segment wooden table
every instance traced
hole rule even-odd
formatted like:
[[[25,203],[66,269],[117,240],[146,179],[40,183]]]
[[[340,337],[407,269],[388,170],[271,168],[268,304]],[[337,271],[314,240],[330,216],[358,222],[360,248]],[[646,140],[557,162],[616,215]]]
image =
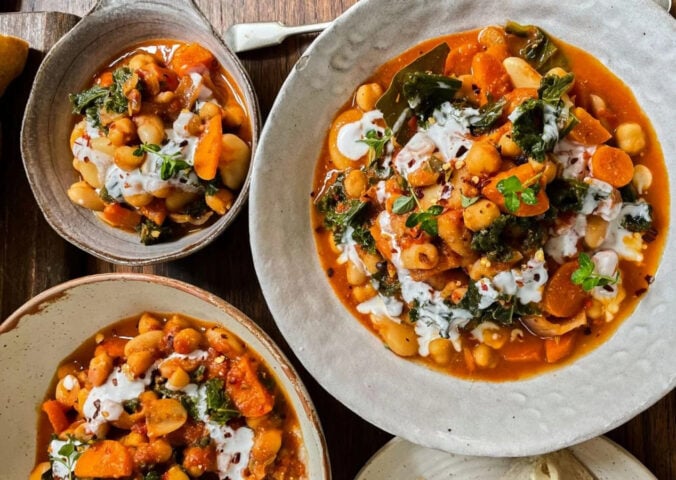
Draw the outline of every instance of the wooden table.
[[[0,164],[3,172],[0,188],[0,236],[3,240],[0,249],[0,320],[5,318],[28,299],[46,289],[69,279],[95,273],[135,271],[174,277],[210,291],[236,306],[258,322],[286,352],[299,370],[319,412],[331,455],[333,475],[336,480],[352,479],[370,456],[392,437],[362,420],[333,398],[308,374],[294,356],[278,330],[266,305],[254,271],[250,249],[246,209],[226,232],[208,247],[184,260],[142,268],[119,267],[91,257],[61,239],[46,223],[30,191],[21,160],[18,143],[21,120],[30,85],[40,59],[39,51],[31,51],[28,65],[21,78],[12,85],[0,103],[0,119],[3,139]],[[646,411],[607,435],[639,458],[660,480],[676,479],[676,390]],[[353,4],[356,0],[195,0],[219,31],[236,22],[279,20],[291,25],[329,21]],[[240,55],[258,93],[263,115],[267,114],[284,79],[296,61],[312,40],[312,35],[289,39],[281,46]],[[2,0],[0,11],[59,11],[83,16],[96,0]],[[57,37],[46,38],[40,37],[42,19],[20,29],[23,37],[31,37],[33,49],[47,48]],[[55,20],[64,32],[77,18],[62,16]]]

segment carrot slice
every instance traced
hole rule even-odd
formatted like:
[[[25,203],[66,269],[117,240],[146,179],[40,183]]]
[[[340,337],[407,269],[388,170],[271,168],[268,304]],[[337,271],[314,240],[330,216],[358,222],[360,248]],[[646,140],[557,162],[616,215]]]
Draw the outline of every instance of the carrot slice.
[[[123,207],[119,204],[114,203],[106,205],[101,214],[102,218],[108,223],[115,227],[132,230],[141,222],[141,215],[137,212]]]
[[[555,363],[565,358],[571,354],[575,345],[577,336],[577,331],[573,331],[564,335],[552,338],[548,338],[544,340],[545,350],[545,358],[548,363]]]
[[[579,122],[570,132],[567,137],[577,142],[587,145],[595,145],[602,144],[609,140],[612,136],[603,126],[600,121],[595,118],[584,109],[580,107],[577,107],[572,111]]]
[[[531,98],[538,98],[538,91],[534,88],[530,88],[523,87],[519,88],[516,88],[505,95],[506,104],[503,111],[505,118],[509,115],[520,105],[527,100]]]
[[[542,344],[538,341],[530,341],[526,340],[522,342],[507,342],[500,351],[504,359],[505,360],[511,362],[541,362],[543,359],[543,349]]]
[[[42,409],[47,415],[49,421],[55,433],[59,434],[69,427],[70,423],[62,406],[57,400],[47,400],[42,405]]]
[[[474,372],[476,369],[476,365],[473,354],[469,348],[465,347],[464,349],[463,347],[463,355],[464,359],[467,369],[470,373]]]
[[[140,213],[156,224],[161,226],[165,220],[168,214],[168,211],[166,205],[165,200],[160,198],[156,198],[148,204],[140,208]]]
[[[94,444],[82,453],[77,461],[74,472],[77,477],[84,478],[120,478],[130,476],[133,470],[133,460],[132,456],[125,446],[119,442],[114,440],[102,440]]]
[[[633,175],[633,163],[629,155],[621,149],[602,145],[596,149],[591,160],[591,175],[595,178],[604,181],[617,188],[623,187],[631,182]]]
[[[109,357],[114,358],[119,358],[124,356],[124,347],[129,340],[121,337],[111,337],[104,340],[104,341],[97,345],[94,356],[95,357],[104,351]]]
[[[543,306],[546,311],[555,316],[563,318],[572,316],[579,312],[583,307],[590,295],[579,286],[574,284],[571,279],[573,272],[579,268],[579,264],[577,260],[573,260],[562,265],[551,277],[545,288],[543,296]]]
[[[97,84],[102,87],[108,87],[113,84],[114,79],[113,78],[112,72],[108,71],[106,71],[99,76],[96,81]]]
[[[259,379],[255,367],[247,357],[241,356],[236,359],[232,364],[227,376],[226,391],[242,414],[246,417],[260,417],[270,412],[274,405],[274,398],[262,384]]]
[[[491,180],[482,190],[482,195],[493,202],[498,205],[503,212],[508,212],[505,203],[504,195],[498,190],[497,186],[499,182],[512,176],[516,176],[524,186],[530,180],[534,178],[537,174],[533,168],[528,162],[524,164],[497,174]],[[536,203],[532,205],[521,202],[518,209],[514,212],[509,212],[518,217],[526,217],[539,215],[545,212],[549,209],[549,200],[545,192],[546,182],[542,176],[539,180],[541,187],[536,196]]]
[[[494,56],[486,52],[480,52],[473,56],[471,68],[474,82],[480,89],[480,97],[482,105],[488,102],[489,98],[496,100],[502,97],[512,89],[511,80],[501,61]]]
[[[469,74],[471,70],[473,56],[482,50],[482,46],[476,42],[469,42],[452,49],[447,56],[444,70],[447,75],[452,74],[457,76]]]
[[[204,131],[199,139],[195,150],[194,159],[194,168],[197,175],[204,180],[211,180],[215,178],[222,150],[222,124],[221,115],[215,115],[208,120]]]
[[[194,72],[201,73],[211,68],[214,64],[215,60],[212,53],[197,43],[183,45],[176,50],[171,61],[171,68],[181,76]]]

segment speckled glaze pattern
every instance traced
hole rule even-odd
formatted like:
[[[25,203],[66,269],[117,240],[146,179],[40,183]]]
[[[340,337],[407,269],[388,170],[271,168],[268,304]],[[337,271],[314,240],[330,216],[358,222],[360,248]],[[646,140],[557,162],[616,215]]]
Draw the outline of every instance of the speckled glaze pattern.
[[[423,445],[462,454],[490,456],[524,456],[555,450],[609,431],[651,405],[676,386],[676,333],[670,313],[676,306],[670,283],[676,272],[674,236],[669,234],[663,260],[652,287],[631,317],[622,324],[611,339],[571,365],[523,381],[496,383],[462,380],[431,371],[396,356],[349,314],[333,293],[317,258],[310,222],[310,195],[314,168],[332,118],[354,89],[386,60],[427,38],[511,20],[540,25],[555,36],[589,51],[630,86],[657,131],[673,183],[676,170],[676,138],[671,130],[676,123],[674,91],[670,74],[676,62],[676,22],[649,0],[636,0],[561,2],[556,0],[499,2],[475,0],[370,0],[357,3],[316,40],[288,78],[268,118],[255,163],[251,202],[250,227],[255,265],[266,300],[284,336],[308,371],[334,396],[366,420],[391,433]],[[283,183],[269,171],[293,171]],[[673,194],[669,206],[675,211]]]
[[[101,0],[87,16],[52,48],[39,69],[27,106],[22,128],[21,148],[24,164],[31,187],[38,203],[48,222],[64,239],[91,254],[114,263],[132,265],[146,265],[183,257],[203,247],[219,235],[234,219],[247,200],[252,166],[231,210],[211,226],[171,242],[148,246],[141,244],[136,234],[107,226],[90,211],[75,205],[67,198],[66,191],[77,178],[77,173],[73,169],[68,140],[73,123],[68,94],[79,91],[90,81],[95,72],[131,46],[147,40],[163,38],[197,42],[208,48],[240,87],[252,124],[252,152],[255,152],[260,126],[260,117],[257,100],[248,76],[237,58],[225,45],[192,1],[150,0]]]
[[[355,480],[425,479],[426,480],[445,480],[451,478],[466,480],[501,480],[510,468],[513,460],[507,458],[473,457],[452,454],[419,446],[396,437],[382,448],[372,457],[358,474]],[[581,444],[571,447],[570,450],[598,480],[657,480],[651,472],[624,449],[605,437],[598,437]]]
[[[331,479],[328,455],[317,413],[297,373],[282,352],[254,322],[232,306],[214,295],[183,282],[159,276],[138,274],[104,274],[85,277],[62,284],[44,292],[30,300],[0,325],[0,363],[5,367],[0,370],[0,423],[2,430],[0,437],[0,451],[1,479],[26,479],[35,463],[37,426],[40,404],[44,399],[60,361],[76,349],[87,339],[109,324],[148,311],[164,313],[181,313],[197,319],[221,324],[240,338],[261,356],[285,391],[298,416],[306,451],[306,462],[309,469],[308,478],[326,480]]]

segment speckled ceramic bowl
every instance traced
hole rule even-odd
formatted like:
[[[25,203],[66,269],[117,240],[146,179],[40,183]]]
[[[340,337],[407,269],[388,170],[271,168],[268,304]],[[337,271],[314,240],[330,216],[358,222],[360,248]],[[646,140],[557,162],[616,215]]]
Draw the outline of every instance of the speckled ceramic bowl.
[[[68,94],[81,90],[98,70],[118,54],[143,41],[162,38],[198,42],[211,51],[240,87],[252,125],[252,154],[255,150],[261,122],[257,99],[248,77],[239,61],[214,31],[208,21],[191,1],[153,0],[99,0],[95,8],[52,48],[39,69],[26,110],[21,137],[21,147],[25,167],[32,190],[47,221],[66,240],[95,256],[117,264],[143,265],[176,259],[187,255],[206,245],[226,229],[244,205],[248,193],[250,172],[230,211],[210,226],[171,242],[147,246],[141,244],[136,234],[107,226],[87,210],[72,204],[65,193],[76,178],[68,142],[73,120]]]
[[[27,478],[35,463],[37,426],[40,402],[44,399],[59,362],[102,328],[121,319],[137,315],[143,311],[174,312],[222,325],[237,335],[260,355],[285,391],[297,414],[305,446],[308,479],[330,480],[329,462],[322,431],[315,409],[298,375],[282,352],[258,326],[241,312],[212,294],[182,282],[158,276],[137,274],[106,274],[85,277],[65,283],[46,291],[30,300],[7,319],[0,327],[0,383],[0,423],[2,430],[0,437],[0,462],[3,479]]]
[[[332,119],[347,99],[385,61],[428,38],[510,21],[539,25],[556,37],[592,53],[631,88],[655,128],[669,169],[671,186],[676,184],[676,138],[671,131],[676,123],[674,89],[670,74],[676,63],[676,21],[650,0],[580,1],[575,2],[518,0],[499,2],[484,0],[363,0],[350,9],[311,45],[286,81],[267,120],[255,163],[249,219],[255,266],[266,300],[283,334],[303,364],[325,389],[363,418],[389,432],[425,446],[468,455],[491,456],[524,456],[560,449],[608,431],[650,406],[676,386],[676,330],[673,319],[676,303],[671,282],[676,274],[676,240],[670,232],[655,282],[632,316],[624,321],[612,337],[593,352],[562,368],[521,381],[498,383],[463,380],[439,373],[393,355],[380,340],[354,319],[333,292],[317,257],[310,219],[310,196],[315,166]],[[295,172],[283,180],[265,173],[273,170]],[[671,195],[670,212],[676,211],[676,195]],[[649,57],[651,73],[644,68]]]

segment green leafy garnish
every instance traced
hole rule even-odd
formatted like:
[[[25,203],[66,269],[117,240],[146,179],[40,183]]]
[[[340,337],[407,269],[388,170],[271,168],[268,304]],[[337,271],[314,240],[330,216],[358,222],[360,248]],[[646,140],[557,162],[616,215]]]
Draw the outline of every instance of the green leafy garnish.
[[[159,156],[162,161],[160,169],[160,178],[163,180],[168,180],[182,171],[190,169],[192,167],[183,158],[180,152],[170,154],[160,153],[161,147],[156,144],[146,144],[144,143],[134,150],[133,155],[141,157],[145,151]]]
[[[82,449],[78,449],[84,444],[72,436],[68,436],[66,443],[59,448],[57,455],[52,454],[50,455],[52,463],[59,463],[64,466],[68,472],[68,478],[64,480],[73,480],[76,478],[73,472],[76,463],[82,453]]]
[[[196,421],[201,421],[199,413],[195,399],[186,394],[180,396],[180,401],[185,410],[186,410],[192,419]]]
[[[506,100],[504,97],[495,102],[490,102],[479,108],[478,114],[468,117],[470,132],[474,135],[480,135],[489,131],[492,127],[501,117],[503,109],[506,104]]]
[[[396,276],[390,276],[385,262],[382,262],[382,268],[379,268],[371,277],[378,282],[378,292],[387,297],[392,297],[399,294],[401,291],[401,284]]]
[[[537,26],[531,25],[521,25],[510,20],[506,25],[505,32],[527,39],[526,44],[520,49],[519,54],[522,58],[529,62],[533,67],[541,73],[545,72],[556,66],[561,66],[566,64],[566,60],[546,32]]]
[[[620,221],[620,225],[628,231],[642,233],[648,231],[652,226],[652,206],[647,203],[634,203],[636,207],[644,209],[643,215],[640,214],[636,215],[624,214]],[[633,204],[624,204],[625,207]]]
[[[335,241],[340,242],[345,231],[350,226],[354,228],[364,224],[366,221],[361,213],[365,211],[369,203],[356,199],[348,197],[344,188],[344,180],[345,174],[339,174],[331,185],[327,187],[320,197],[316,200],[316,205],[320,213],[324,214],[324,225],[333,232]],[[361,230],[357,237],[368,242],[365,231]]]
[[[150,471],[144,475],[143,480],[161,480],[162,477],[161,474],[155,471]]]
[[[415,132],[415,128],[411,128],[407,123],[413,112],[403,91],[403,85],[409,74],[416,72],[426,72],[436,74],[442,74],[450,48],[446,43],[442,43],[400,70],[395,74],[389,87],[376,104],[376,108],[383,113],[385,122],[395,136],[398,144],[405,145]]]
[[[87,116],[87,120],[96,127],[101,127],[100,111],[105,110],[115,113],[124,113],[128,107],[128,102],[123,91],[123,85],[131,78],[132,74],[131,70],[126,67],[117,69],[113,73],[113,83],[107,87],[103,87],[96,85],[85,91],[75,94],[68,95],[73,108],[73,113]]]
[[[572,179],[556,179],[547,186],[547,192],[551,205],[555,207],[559,212],[577,212],[581,211],[589,188],[589,184]]]
[[[416,202],[415,198],[412,194],[411,196],[401,196],[395,199],[393,203],[393,207],[392,211],[396,214],[404,214],[409,212],[416,207]]]
[[[225,392],[223,379],[214,378],[209,380],[205,383],[207,412],[211,420],[222,425],[233,418],[239,417],[241,414],[231,403],[230,399]]]
[[[355,224],[353,227],[352,239],[366,251],[366,252],[375,254],[376,252],[375,240],[369,230],[368,225],[364,223],[365,224]]]
[[[419,319],[420,314],[419,310],[420,306],[419,301],[415,298],[409,307],[409,320],[414,323]]]
[[[574,271],[571,276],[571,281],[576,285],[580,285],[587,293],[596,287],[602,287],[608,285],[615,285],[619,280],[619,272],[613,277],[611,277],[594,273],[595,266],[589,255],[583,252],[579,254],[578,260],[579,268]]]
[[[504,262],[511,260],[515,256],[515,251],[530,252],[542,247],[544,243],[546,227],[543,221],[539,221],[534,217],[517,217],[505,214],[500,216],[488,227],[473,234],[470,246],[474,251],[485,254],[491,261]]]
[[[433,237],[438,235],[438,223],[436,217],[443,212],[443,207],[440,205],[432,205],[427,210],[410,214],[407,219],[405,224],[407,228],[413,228],[419,225],[421,229],[429,235]]]
[[[462,82],[458,79],[438,74],[416,71],[407,74],[402,85],[402,92],[408,102],[409,106],[418,117],[419,121],[426,121],[437,107],[446,102],[450,102],[454,97],[458,89],[462,86]]]
[[[365,138],[358,141],[369,146],[369,164],[375,162],[381,158],[384,152],[385,146],[391,139],[392,135],[391,129],[387,128],[381,135],[377,130],[373,129],[366,132]]]
[[[461,194],[461,204],[462,208],[466,208],[476,203],[480,198],[481,197],[467,197]]]
[[[122,404],[125,411],[126,412],[131,415],[139,411],[140,405],[140,401],[137,397],[137,399],[133,399],[124,401]]]
[[[571,72],[563,76],[553,75],[548,75],[543,77],[538,91],[538,97],[545,102],[555,106],[567,90],[574,81],[574,76]]]
[[[530,179],[523,185],[517,177],[513,175],[507,178],[500,180],[497,184],[498,191],[504,196],[505,206],[511,213],[515,212],[519,209],[521,202],[528,205],[533,205],[537,204],[537,192],[539,184],[537,182],[542,174],[538,174]]]
[[[141,243],[145,245],[151,245],[165,241],[169,239],[173,236],[173,231],[168,225],[164,224],[160,226],[145,216],[136,228],[139,234]]]
[[[191,382],[194,383],[202,383],[204,380],[205,375],[206,371],[206,367],[204,365],[200,365],[190,374]]]
[[[536,314],[539,313],[537,306],[531,303],[523,305],[515,296],[505,295],[500,295],[493,304],[484,309],[478,308],[481,301],[481,295],[475,282],[470,281],[468,285],[467,291],[456,307],[469,311],[472,315],[474,321],[480,323],[484,321],[494,321],[500,324],[508,326],[513,324],[514,320],[523,316]]]

